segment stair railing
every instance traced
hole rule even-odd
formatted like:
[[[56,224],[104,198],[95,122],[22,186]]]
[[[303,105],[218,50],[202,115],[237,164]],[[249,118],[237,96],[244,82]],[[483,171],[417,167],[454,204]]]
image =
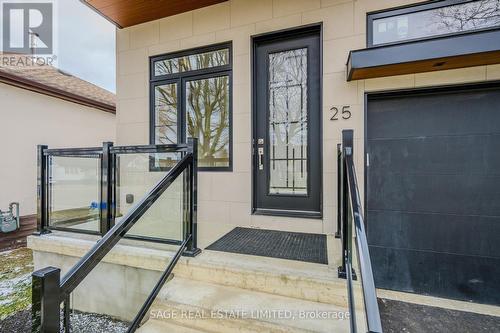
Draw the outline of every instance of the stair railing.
[[[369,250],[359,190],[354,162],[354,143],[352,130],[343,130],[342,135],[342,144],[341,149],[338,153],[339,164],[339,174],[338,193],[340,194],[338,211],[340,224],[339,231],[342,243],[342,264],[338,270],[339,277],[347,279],[347,289],[349,305],[351,333],[363,332],[382,333],[382,328]],[[365,320],[363,330],[359,327],[360,322],[356,318],[356,299],[362,300]],[[360,284],[355,283],[359,276]],[[355,241],[355,246],[353,246],[353,237]]]
[[[194,256],[200,253],[196,243],[197,195],[197,140],[189,138],[187,145],[171,145],[115,147],[107,151],[110,166],[113,160],[112,153],[132,153],[183,152],[184,156],[173,166],[168,168],[168,171],[149,192],[122,217],[119,223],[115,224],[113,217],[110,222],[105,221],[112,215],[114,204],[112,192],[114,187],[107,184],[113,177],[114,171],[107,173],[109,178],[104,181],[107,188],[102,198],[100,219],[102,227],[107,224],[112,226],[103,236],[61,279],[59,268],[47,267],[34,272],[32,276],[32,332],[51,333],[61,333],[61,304],[63,304],[62,322],[65,332],[70,332],[70,295],[85,279],[121,239],[125,238],[127,233],[152,206],[169,187],[182,175],[184,176],[183,189],[183,213],[182,240],[178,249],[139,311],[130,324],[127,332],[133,332],[137,329],[149,310],[153,302],[172,272],[181,255]],[[43,211],[46,206],[48,181],[46,156],[52,153],[70,156],[89,153],[83,149],[75,150],[53,150],[49,152],[46,146],[39,146],[39,208],[39,234],[47,233],[53,230],[49,227],[47,211]],[[97,148],[92,148],[92,154],[96,152]],[[104,207],[106,214],[101,214]]]

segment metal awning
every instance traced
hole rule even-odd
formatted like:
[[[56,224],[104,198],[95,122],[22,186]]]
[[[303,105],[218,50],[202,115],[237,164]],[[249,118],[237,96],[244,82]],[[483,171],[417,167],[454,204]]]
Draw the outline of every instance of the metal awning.
[[[398,75],[468,67],[500,63],[500,30],[491,30],[464,34],[411,42],[402,44],[374,47],[350,52],[347,64],[347,81]]]
[[[120,28],[124,28],[143,23],[193,10],[227,1],[227,0],[137,0],[79,0],[86,4]]]

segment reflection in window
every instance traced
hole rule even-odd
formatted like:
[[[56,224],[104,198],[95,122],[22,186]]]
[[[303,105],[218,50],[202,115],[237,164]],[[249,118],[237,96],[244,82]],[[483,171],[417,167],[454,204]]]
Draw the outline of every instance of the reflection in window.
[[[500,0],[480,0],[466,3],[410,13],[403,15],[399,15],[373,20],[373,45],[398,42],[416,39],[469,31],[500,26]]]
[[[155,70],[151,78],[151,104],[153,108],[154,116],[150,125],[151,143],[158,144],[173,144],[185,142],[189,136],[198,138],[198,149],[199,167],[224,171],[231,170],[231,115],[230,94],[231,56],[231,43],[209,47],[214,51],[207,51],[207,48],[192,50],[190,54],[183,53],[156,57],[151,60],[151,64]],[[152,166],[162,166],[169,165],[168,161],[153,160]],[[168,78],[164,76],[156,76],[168,74]]]
[[[221,66],[229,64],[229,49],[225,48],[225,49],[200,53],[158,61],[154,63],[155,76],[165,75],[191,71],[210,68]]]
[[[298,194],[303,195],[307,194],[307,133],[308,129],[307,108],[307,48],[269,54],[269,124],[270,146],[270,194]]]
[[[166,84],[166,85],[155,86],[155,136],[157,144],[173,144],[177,143],[177,84]]]
[[[229,166],[229,76],[221,76],[205,79],[188,81],[186,84],[186,96],[187,130],[188,136],[199,138],[199,165],[202,167],[225,167]]]

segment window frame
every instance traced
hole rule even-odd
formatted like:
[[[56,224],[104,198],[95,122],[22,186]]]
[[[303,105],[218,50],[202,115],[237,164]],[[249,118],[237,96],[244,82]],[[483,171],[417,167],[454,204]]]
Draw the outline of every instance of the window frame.
[[[397,7],[375,11],[367,13],[366,23],[367,25],[367,36],[366,38],[367,48],[371,48],[382,47],[392,45],[400,45],[417,41],[428,40],[475,33],[480,32],[494,30],[499,30],[500,26],[464,31],[418,38],[407,39],[407,40],[373,45],[373,22],[376,20],[391,17],[427,11],[429,10],[474,2],[478,0],[431,0],[426,2],[418,4],[413,4]]]
[[[184,100],[186,96],[186,82],[191,81],[227,76],[229,80],[228,84],[229,102],[229,117],[228,121],[229,133],[229,148],[228,146],[229,159],[228,166],[219,167],[198,167],[198,171],[221,172],[233,172],[233,76],[232,69],[233,59],[232,42],[221,43],[174,52],[150,57],[149,82],[150,87],[149,94],[149,112],[150,116],[149,125],[149,138],[150,144],[155,144],[156,132],[155,91],[156,87],[159,86],[173,83],[177,84],[177,117],[178,121],[177,128],[177,139],[179,144],[187,141],[187,117],[186,104]],[[220,50],[222,49],[228,49],[229,55],[228,64],[220,66],[189,71],[162,75],[155,75],[155,62],[212,51]]]

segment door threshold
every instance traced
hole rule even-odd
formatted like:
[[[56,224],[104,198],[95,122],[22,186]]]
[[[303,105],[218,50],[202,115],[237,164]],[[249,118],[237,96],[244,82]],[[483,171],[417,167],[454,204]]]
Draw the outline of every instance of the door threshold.
[[[322,219],[322,212],[306,211],[292,210],[270,209],[256,208],[252,211],[254,215],[279,216],[284,217],[309,218],[312,219]]]

